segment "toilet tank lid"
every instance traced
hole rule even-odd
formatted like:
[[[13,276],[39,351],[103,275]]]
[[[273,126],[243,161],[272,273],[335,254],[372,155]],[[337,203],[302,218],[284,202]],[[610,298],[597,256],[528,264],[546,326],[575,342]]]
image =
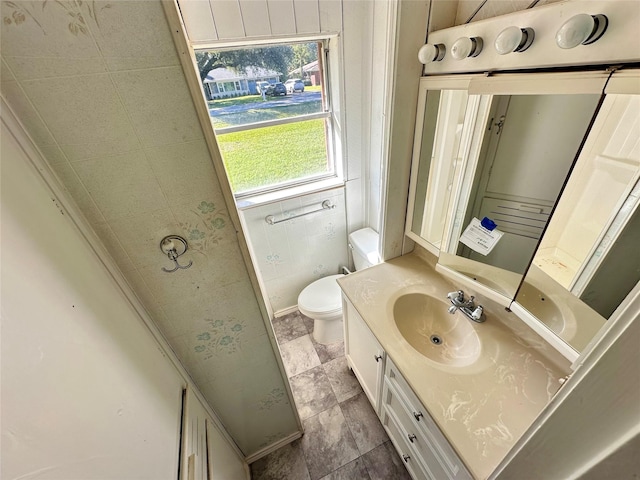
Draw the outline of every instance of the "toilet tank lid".
[[[352,232],[349,236],[349,242],[353,248],[359,251],[363,257],[371,259],[375,258],[377,264],[378,258],[378,251],[379,234],[372,229],[368,227]]]
[[[338,274],[325,277],[315,281],[303,289],[298,298],[298,303],[304,310],[315,313],[339,311],[342,307],[342,301],[341,290],[336,281],[344,275]]]

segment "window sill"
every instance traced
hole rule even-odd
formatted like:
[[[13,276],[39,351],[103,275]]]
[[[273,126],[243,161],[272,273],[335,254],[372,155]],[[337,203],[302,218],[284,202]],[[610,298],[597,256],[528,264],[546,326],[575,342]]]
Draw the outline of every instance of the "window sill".
[[[344,186],[344,181],[339,178],[331,178],[302,185],[295,186],[267,193],[259,194],[249,197],[244,197],[240,199],[236,199],[236,205],[239,210],[244,210],[263,205],[283,201],[289,199],[298,197],[309,194]]]

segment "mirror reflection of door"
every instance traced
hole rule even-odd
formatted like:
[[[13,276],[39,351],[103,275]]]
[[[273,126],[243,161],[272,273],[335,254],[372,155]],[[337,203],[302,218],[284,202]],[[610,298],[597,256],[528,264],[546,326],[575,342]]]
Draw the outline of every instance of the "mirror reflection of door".
[[[425,126],[417,179],[418,185],[416,199],[413,215],[412,230],[431,244],[439,249],[447,219],[448,207],[454,181],[454,174],[460,159],[458,157],[467,104],[468,95],[465,90],[428,91],[425,112]],[[435,121],[435,128],[431,127]]]

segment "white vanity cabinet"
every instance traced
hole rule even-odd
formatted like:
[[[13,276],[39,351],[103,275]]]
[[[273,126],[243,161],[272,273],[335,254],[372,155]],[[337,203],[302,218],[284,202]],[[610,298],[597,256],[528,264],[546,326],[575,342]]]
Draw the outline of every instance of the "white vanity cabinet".
[[[472,480],[473,478],[429,414],[391,360],[356,309],[344,295],[343,304],[346,358],[349,366],[353,371],[401,457],[414,480]]]
[[[348,299],[343,296],[344,333],[346,357],[348,365],[353,371],[377,414],[380,415],[380,402],[385,360],[385,352],[362,318]]]
[[[445,479],[460,480],[473,478],[426,410],[391,360],[387,357],[381,407],[382,411],[381,418],[384,426],[415,480],[438,480]]]

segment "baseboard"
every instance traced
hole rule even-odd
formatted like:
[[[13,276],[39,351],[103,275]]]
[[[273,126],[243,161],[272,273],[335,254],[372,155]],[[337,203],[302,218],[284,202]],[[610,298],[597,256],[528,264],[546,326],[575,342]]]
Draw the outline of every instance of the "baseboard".
[[[303,433],[302,431],[298,431],[284,438],[245,458],[246,463],[250,464],[285,446],[298,439],[302,437]]]
[[[274,318],[277,318],[296,312],[298,309],[297,305],[295,305],[290,307],[274,312]]]

